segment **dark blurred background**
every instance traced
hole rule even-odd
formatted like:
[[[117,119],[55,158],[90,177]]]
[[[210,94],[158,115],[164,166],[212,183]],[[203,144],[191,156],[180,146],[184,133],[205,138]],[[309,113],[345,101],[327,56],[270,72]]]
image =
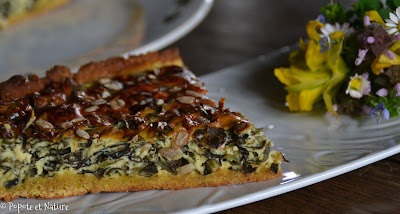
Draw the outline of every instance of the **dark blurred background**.
[[[179,41],[171,45],[171,47],[177,47],[181,50],[185,63],[198,75],[212,72],[225,67],[240,63],[284,46],[294,44],[298,41],[299,37],[306,37],[306,32],[305,25],[309,20],[314,19],[318,16],[320,8],[328,3],[328,0],[220,0],[216,0],[213,8],[207,17],[196,29]],[[352,1],[343,1],[345,6],[351,6]]]

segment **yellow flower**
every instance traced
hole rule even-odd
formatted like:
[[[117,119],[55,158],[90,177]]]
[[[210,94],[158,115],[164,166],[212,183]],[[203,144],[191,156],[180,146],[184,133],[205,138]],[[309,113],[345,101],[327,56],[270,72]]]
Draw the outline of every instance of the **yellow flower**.
[[[395,57],[392,59],[384,53],[380,56],[375,58],[371,65],[371,68],[374,74],[379,75],[383,69],[391,67],[393,65],[400,65],[400,41],[396,41],[389,49],[394,55]]]
[[[302,49],[291,52],[289,57],[290,67],[286,68],[282,67],[274,70],[275,75],[279,81],[286,85],[285,89],[289,92],[286,98],[287,103],[290,111],[311,111],[314,103],[322,98],[324,100],[327,110],[338,117],[336,112],[333,107],[332,99],[349,70],[346,65],[340,54],[343,42],[344,34],[339,32],[333,35],[341,42],[333,44],[329,50],[321,53],[321,47],[319,43],[320,36],[317,31],[324,26],[321,22],[315,21],[310,21],[307,25],[307,33],[310,40],[307,45],[301,40],[300,42]]]
[[[386,26],[384,21],[376,10],[372,10],[370,11],[366,11],[364,15],[369,17],[370,21],[372,22],[376,22],[384,26],[385,28]]]

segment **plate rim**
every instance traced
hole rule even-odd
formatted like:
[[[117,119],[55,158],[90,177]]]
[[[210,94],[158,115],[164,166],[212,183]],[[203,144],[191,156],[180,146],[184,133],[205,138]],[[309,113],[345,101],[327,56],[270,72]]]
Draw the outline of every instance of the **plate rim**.
[[[121,54],[121,56],[125,57],[133,55],[138,55],[153,51],[157,51],[164,48],[173,43],[177,41],[189,33],[202,22],[209,13],[212,8],[214,4],[215,0],[200,0],[202,1],[197,11],[180,25],[174,29],[162,36],[150,42],[132,50]]]

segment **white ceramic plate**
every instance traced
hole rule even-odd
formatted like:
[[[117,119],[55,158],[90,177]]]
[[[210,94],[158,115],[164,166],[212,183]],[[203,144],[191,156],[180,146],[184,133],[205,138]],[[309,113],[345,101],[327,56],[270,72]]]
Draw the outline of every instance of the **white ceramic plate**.
[[[21,23],[6,30],[0,32],[0,80],[3,81],[16,74],[33,73],[43,75],[45,70],[56,64],[62,64],[72,68],[77,67],[87,62],[106,58],[128,52],[134,54],[157,50],[161,49],[181,38],[189,32],[202,21],[213,5],[213,0],[112,0],[73,0],[68,4],[56,10]]]
[[[201,77],[209,91],[209,96],[216,101],[225,96],[227,107],[234,111],[240,111],[245,115],[258,127],[263,127],[265,132],[275,143],[274,149],[281,151],[290,162],[283,164],[284,174],[275,180],[237,185],[188,189],[171,191],[167,190],[158,190],[124,193],[109,193],[91,194],[63,199],[53,200],[18,199],[11,203],[15,204],[28,204],[34,206],[40,204],[43,208],[45,203],[60,205],[68,205],[69,213],[210,213],[246,204],[278,195],[316,183],[367,165],[400,152],[400,119],[393,119],[377,125],[375,121],[369,118],[357,120],[341,115],[339,123],[333,124],[335,118],[322,112],[304,113],[290,113],[284,105],[284,91],[273,75],[273,68],[286,63],[289,47],[258,58],[252,61]],[[15,212],[16,208],[9,210],[9,204],[5,204],[5,213]],[[20,213],[41,213],[22,209]],[[57,210],[50,213],[61,213],[65,211]]]

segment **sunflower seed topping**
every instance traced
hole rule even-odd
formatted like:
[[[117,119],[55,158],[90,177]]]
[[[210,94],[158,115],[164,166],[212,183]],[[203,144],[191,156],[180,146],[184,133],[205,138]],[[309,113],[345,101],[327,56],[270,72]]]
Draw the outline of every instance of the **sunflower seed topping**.
[[[85,118],[83,117],[78,117],[73,119],[69,122],[75,123],[80,122],[85,120]]]
[[[104,85],[111,82],[111,79],[107,78],[101,78],[97,81],[101,84]]]
[[[54,127],[50,122],[40,119],[38,120],[36,120],[35,124],[43,128],[48,129],[53,129]]]
[[[100,108],[96,105],[89,107],[84,110],[86,112],[93,112],[97,110],[98,109]]]
[[[200,87],[204,86],[202,82],[195,82],[191,84],[198,87]]]
[[[184,165],[179,168],[178,169],[178,173],[182,175],[183,175],[187,174],[191,172],[195,169],[194,165],[189,163],[189,164]]]
[[[184,92],[188,95],[199,98],[203,98],[201,97],[205,96],[195,91],[191,90],[187,90]]]
[[[74,124],[68,121],[64,122],[59,125],[62,129],[67,129],[72,127],[73,125]]]
[[[111,96],[111,94],[107,91],[103,91],[101,95],[102,98],[105,99]]]
[[[148,78],[154,80],[158,78],[156,76],[152,74],[148,74]]]
[[[104,85],[106,88],[113,90],[121,90],[123,87],[121,83],[114,81],[109,83],[108,83]]]
[[[106,100],[102,99],[97,99],[99,100],[95,100],[93,103],[93,105],[97,105],[95,106],[105,104],[108,102]]]
[[[160,105],[159,106],[164,104],[164,100],[162,99],[157,99],[156,101],[156,105]]]
[[[195,100],[195,98],[190,96],[182,96],[177,98],[176,98],[178,102],[182,103],[183,104],[192,104]]]
[[[90,135],[85,131],[81,129],[77,129],[79,130],[76,130],[76,135],[82,138],[87,140],[90,139]]]
[[[116,110],[120,107],[116,101],[114,100],[109,103],[111,108],[115,110]]]
[[[117,104],[121,107],[124,107],[125,105],[125,101],[121,99],[117,99],[119,100],[116,100]]]

